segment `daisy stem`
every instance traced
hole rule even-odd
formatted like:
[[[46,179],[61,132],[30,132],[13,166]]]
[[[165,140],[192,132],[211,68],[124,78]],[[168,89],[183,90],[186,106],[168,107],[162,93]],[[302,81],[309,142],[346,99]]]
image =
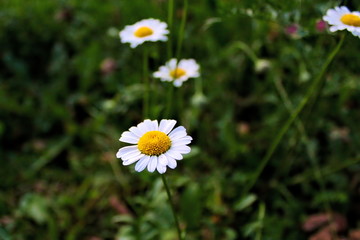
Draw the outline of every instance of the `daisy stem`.
[[[169,86],[168,85],[167,97],[165,113],[165,118],[167,118],[171,117],[172,99],[173,101],[174,86],[172,84],[168,84]]]
[[[184,118],[183,120],[184,113],[183,111],[184,107],[184,100],[183,102],[184,96],[184,88],[180,88],[178,91],[177,97],[177,101],[178,107],[177,105],[178,112],[182,115],[179,115],[183,118],[181,119],[183,122]]]
[[[312,166],[314,170],[314,174],[317,181],[319,185],[321,192],[326,196],[326,191],[325,185],[323,179],[323,175],[321,169],[317,160],[315,154],[311,149],[311,147],[309,143],[309,138],[304,125],[301,119],[297,118],[295,121],[295,124],[298,129],[298,132],[301,134],[300,139],[304,146],[309,159]],[[293,105],[291,101],[288,96],[288,94],[282,84],[280,79],[276,79],[275,82],[275,87],[276,87],[285,106],[291,115],[292,111]],[[328,197],[325,200],[325,208],[328,212],[332,209],[331,208]],[[324,84],[321,84],[318,90],[316,95],[320,95],[320,92]]]
[[[177,215],[175,209],[175,207],[170,190],[168,186],[167,180],[163,174],[161,174],[162,180],[166,190],[167,194],[171,207],[175,222],[177,229],[178,235],[178,239],[181,240],[182,240],[181,228],[180,227]]]
[[[188,8],[188,0],[184,0],[184,4],[182,18],[181,20],[179,33],[177,41],[176,56],[177,61],[179,61],[182,45],[185,28],[186,21]],[[167,103],[165,111],[165,117],[170,117],[171,115],[171,110],[173,101],[174,89],[174,85],[170,85],[167,94]],[[170,31],[171,31],[173,19],[173,11],[174,5],[173,0],[169,0],[168,11],[168,19],[169,27]],[[171,45],[170,41],[169,40],[168,51],[168,55],[169,59],[172,56]],[[177,66],[178,62],[177,62],[176,67],[177,69]]]
[[[150,89],[150,85],[148,73],[149,72],[148,65],[148,53],[147,49],[144,49],[143,64],[143,77],[145,88],[143,102],[143,115],[144,119],[149,118],[149,103]]]
[[[181,20],[179,33],[177,45],[176,57],[178,61],[179,61],[181,54],[181,52],[183,40],[185,30],[185,26],[187,17],[188,7],[188,0],[184,0],[184,4],[182,18]]]
[[[305,96],[295,110],[291,114],[286,122],[280,130],[277,135],[268,149],[264,158],[260,163],[248,185],[244,187],[243,196],[251,190],[254,185],[268,163],[270,159],[273,155],[279,144],[286,133],[290,127],[294,122],[307,104],[313,95],[316,94],[318,89],[321,84],[321,81],[327,69],[334,58],[339,51],[344,41],[345,35],[342,36],[336,47],[334,49],[328,56],[319,73],[309,88]]]
[[[171,36],[172,32],[173,19],[174,7],[174,0],[169,0],[168,5],[168,25],[170,33],[169,34],[169,38],[167,46],[167,56],[169,60],[173,55],[172,50],[172,40]]]

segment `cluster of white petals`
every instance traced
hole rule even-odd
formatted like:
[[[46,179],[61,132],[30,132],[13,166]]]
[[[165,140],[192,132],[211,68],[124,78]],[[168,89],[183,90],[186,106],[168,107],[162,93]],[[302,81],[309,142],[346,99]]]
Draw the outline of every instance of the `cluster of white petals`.
[[[326,14],[323,18],[323,20],[327,22],[330,26],[329,31],[334,32],[340,30],[345,30],[345,29],[352,33],[355,37],[356,36],[360,37],[360,12],[356,11],[350,11],[347,7],[343,6],[339,7],[336,7],[332,9],[327,10]]]
[[[170,32],[167,29],[167,24],[156,19],[150,19],[145,19],[138,22],[132,25],[126,26],[119,34],[122,43],[130,43],[131,48],[134,48],[143,43],[147,41],[155,42],[158,41],[167,41],[168,39],[166,35]]]
[[[172,169],[176,168],[178,160],[184,159],[182,155],[190,152],[191,148],[187,145],[191,143],[192,139],[191,137],[187,135],[186,129],[182,126],[174,128],[176,121],[164,119],[159,122],[156,120],[149,120],[147,119],[139,124],[135,127],[131,127],[129,130],[124,132],[119,140],[126,143],[135,144],[133,145],[120,148],[116,155],[117,158],[121,158],[123,162],[123,165],[129,165],[136,162],[135,170],[141,173],[146,167],[149,172],[154,172],[156,169],[160,174],[165,173],[168,167]]]
[[[152,75],[156,78],[160,78],[161,81],[164,81],[173,82],[174,86],[178,87],[182,86],[183,82],[187,81],[190,78],[195,78],[200,76],[199,72],[200,68],[196,61],[193,59],[183,59],[179,61],[177,59],[173,58],[166,62],[165,65],[160,67],[158,71],[157,71]]]

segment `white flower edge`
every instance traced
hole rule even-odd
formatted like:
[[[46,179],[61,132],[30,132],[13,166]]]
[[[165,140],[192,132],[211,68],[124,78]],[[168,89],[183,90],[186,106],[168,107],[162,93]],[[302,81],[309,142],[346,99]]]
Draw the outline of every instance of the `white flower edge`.
[[[325,16],[323,16],[323,20],[327,22],[328,24],[333,25],[328,29],[332,32],[338,31],[341,30],[345,30],[345,29],[352,33],[355,36],[360,36],[360,27],[353,26],[344,24],[341,20],[341,17],[345,15],[346,14],[353,14],[360,17],[360,12],[356,11],[351,12],[348,8],[344,6],[339,6],[341,7],[336,7],[332,9],[328,9]]]
[[[153,77],[158,78],[162,81],[172,82],[173,81],[174,86],[178,87],[182,86],[183,82],[187,81],[190,78],[196,78],[200,76],[199,69],[200,71],[200,67],[194,59],[184,59],[180,60],[177,64],[177,59],[173,58],[166,62],[165,65],[160,67],[159,70],[153,73]],[[176,68],[185,70],[186,73],[182,76],[178,78],[173,78],[170,73],[172,71],[176,69]]]
[[[171,120],[165,119],[161,120],[159,125],[157,120],[153,120],[146,119],[135,127],[131,127],[128,131],[123,132],[119,140],[126,143],[135,144],[131,146],[127,146],[119,149],[116,155],[117,158],[121,158],[123,165],[129,165],[136,162],[135,171],[140,172],[147,168],[148,172],[153,172],[156,170],[161,174],[165,173],[168,167],[174,170],[177,166],[177,160],[182,160],[183,156],[182,155],[190,152],[191,148],[186,145],[191,143],[192,137],[187,135],[186,129],[182,126],[177,127],[173,129],[176,123],[176,120]],[[165,133],[171,139],[171,147],[164,153],[158,156],[151,156],[141,153],[137,145],[140,138],[149,131],[159,131]]]
[[[150,19],[145,19],[135,23],[135,24],[131,25],[127,25],[123,30],[119,32],[119,35],[122,43],[130,43],[130,48],[134,48],[143,43],[146,41],[156,42],[157,41],[167,41],[168,37],[165,35],[169,33],[167,29],[167,24],[157,19],[149,18]],[[150,28],[153,32],[151,35],[143,37],[138,37],[134,35],[135,31],[141,27],[146,27]]]

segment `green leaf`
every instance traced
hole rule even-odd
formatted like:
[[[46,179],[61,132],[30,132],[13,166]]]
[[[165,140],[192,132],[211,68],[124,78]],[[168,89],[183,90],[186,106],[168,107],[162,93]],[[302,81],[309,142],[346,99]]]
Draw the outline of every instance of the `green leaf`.
[[[30,193],[23,196],[23,197],[20,202],[20,211],[21,215],[28,217],[32,219],[39,224],[44,224],[47,220],[49,216],[48,213],[48,200],[42,196],[41,196],[37,194]]]
[[[238,211],[241,211],[250,206],[257,200],[257,196],[253,194],[249,194],[251,195],[248,195],[240,199],[235,205],[234,209]]]

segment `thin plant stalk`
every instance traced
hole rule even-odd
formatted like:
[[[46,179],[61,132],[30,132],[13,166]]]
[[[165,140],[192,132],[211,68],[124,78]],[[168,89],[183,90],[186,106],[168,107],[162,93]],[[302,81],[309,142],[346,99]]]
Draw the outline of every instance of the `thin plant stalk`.
[[[169,60],[173,55],[172,50],[172,40],[171,36],[172,36],[173,23],[174,5],[174,0],[169,0],[168,3],[168,27],[170,32],[169,34],[169,38],[167,44],[167,56]]]
[[[177,44],[176,58],[179,60],[181,56],[182,45],[184,36],[186,22],[187,18],[188,8],[188,0],[184,0],[183,9],[183,11],[180,26],[179,34]]]
[[[177,70],[177,65],[181,57],[182,46],[184,37],[185,27],[187,18],[188,8],[188,0],[184,0],[183,5],[183,11],[180,26],[179,34],[178,38],[176,56],[177,62],[175,70],[176,68]],[[180,112],[181,113],[183,109],[183,96],[184,98],[183,90],[181,87],[178,92],[177,100],[178,106],[178,112]]]
[[[149,115],[150,96],[150,82],[149,78],[148,59],[148,53],[147,49],[144,49],[143,58],[143,79],[145,88],[144,92],[143,105],[143,115],[144,119],[151,117]]]
[[[173,24],[174,4],[174,0],[169,0],[168,5],[168,25],[170,32],[170,33],[167,46],[167,55],[168,59],[171,59],[173,57],[172,44],[172,35]],[[168,119],[171,115],[172,102],[174,89],[175,88],[171,85],[173,84],[168,84],[167,91],[167,99],[166,103],[164,116]]]
[[[182,240],[181,228],[180,227],[177,214],[176,215],[175,207],[171,193],[166,179],[164,175],[162,174],[161,173],[162,180],[166,190],[169,202],[170,202],[171,207],[175,222],[176,228],[177,226],[178,239],[181,240]]]
[[[330,53],[322,67],[321,70],[309,88],[305,96],[297,107],[292,113],[286,122],[280,130],[277,135],[268,149],[264,158],[260,163],[248,185],[244,188],[243,195],[250,191],[256,182],[271,158],[279,145],[282,139],[290,127],[298,117],[313,95],[316,94],[321,84],[321,81],[327,69],[334,58],[339,51],[344,41],[344,36],[343,34],[339,42],[332,52]]]
[[[258,215],[258,222],[260,223],[260,227],[258,228],[256,233],[255,240],[261,240],[262,238],[262,233],[264,222],[264,220],[266,212],[266,205],[264,203],[260,203]]]
[[[172,83],[170,83],[169,85],[168,83],[167,99],[166,103],[165,114],[164,114],[166,118],[169,118],[170,117],[172,113],[171,109],[172,109],[173,96],[174,92],[174,87]]]
[[[312,152],[308,143],[309,142],[309,138],[306,131],[303,122],[298,117],[295,121],[295,124],[300,134],[300,138],[302,142],[305,147],[306,151],[311,163],[314,170],[315,176],[316,179],[320,187],[322,193],[326,193],[325,189],[325,185],[323,180],[323,176],[319,165],[313,151]],[[280,80],[280,79],[276,80],[275,81],[275,85],[280,95],[283,100],[285,106],[289,112],[291,115],[292,113],[293,106],[285,89],[282,84]],[[326,198],[326,205],[325,207],[328,212],[331,211],[331,207],[328,198]],[[319,96],[322,89],[323,84],[322,84],[317,95]]]
[[[352,159],[341,164],[337,166],[333,167],[325,167],[322,172],[322,175],[325,176],[333,174],[341,171],[352,166],[360,163],[360,158],[358,157],[359,158]],[[315,177],[312,171],[306,171],[302,173],[293,177],[292,178],[287,184],[287,185],[291,185],[289,186],[300,184],[305,182],[312,181]]]
[[[184,36],[186,22],[188,9],[188,0],[184,0],[183,8],[183,12],[180,25],[179,33],[177,41],[176,56],[178,62],[181,56],[182,45]],[[167,102],[165,110],[165,117],[170,117],[171,113],[171,109],[173,104],[174,86],[172,85],[168,87],[167,98]],[[174,4],[170,0],[168,10],[168,15],[169,29],[172,25],[173,11]],[[171,51],[168,46],[168,55],[172,56],[172,51]],[[171,19],[170,21],[170,17],[171,15]]]

